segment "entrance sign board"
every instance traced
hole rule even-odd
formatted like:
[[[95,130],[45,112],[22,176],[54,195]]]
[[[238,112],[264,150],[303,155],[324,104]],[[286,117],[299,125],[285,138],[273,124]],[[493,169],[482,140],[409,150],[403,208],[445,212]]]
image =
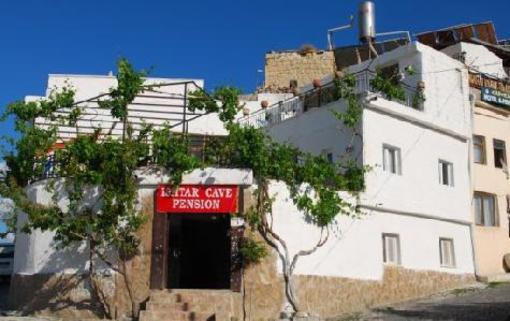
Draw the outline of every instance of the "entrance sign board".
[[[493,103],[504,106],[509,107],[510,107],[510,93],[501,92],[501,91],[494,89],[485,87],[481,87],[481,99],[486,102]]]
[[[233,213],[237,212],[238,190],[238,186],[226,185],[182,185],[175,189],[168,185],[159,185],[156,194],[156,212],[161,213]]]

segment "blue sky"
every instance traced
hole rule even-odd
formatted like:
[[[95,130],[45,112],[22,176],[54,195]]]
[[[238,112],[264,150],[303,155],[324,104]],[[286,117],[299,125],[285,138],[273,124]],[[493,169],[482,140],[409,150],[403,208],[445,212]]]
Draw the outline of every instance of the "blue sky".
[[[347,23],[350,14],[355,14],[358,1],[304,0],[282,1],[275,0],[237,1],[218,0],[212,1],[126,0],[18,0],[14,1],[0,1],[0,111],[9,102],[23,97],[28,94],[44,94],[48,73],[106,74],[115,68],[115,60],[121,56],[127,57],[139,68],[154,67],[153,76],[203,78],[209,88],[225,84],[235,85],[246,91],[252,91],[263,78],[257,70],[262,69],[266,51],[297,48],[306,42],[325,49],[327,29]],[[377,31],[408,30],[414,33],[469,22],[494,21],[499,38],[510,38],[510,24],[508,20],[509,0],[480,1],[458,0],[420,2],[405,0],[376,0],[377,12]],[[335,35],[337,44],[356,44],[356,32],[352,30]],[[12,133],[12,123],[0,125],[0,135]]]

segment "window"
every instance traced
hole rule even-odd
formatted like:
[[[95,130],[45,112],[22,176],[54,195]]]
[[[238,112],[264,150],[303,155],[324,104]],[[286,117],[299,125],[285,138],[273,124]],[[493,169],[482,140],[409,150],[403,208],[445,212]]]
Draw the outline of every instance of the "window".
[[[476,135],[473,138],[474,162],[477,163],[482,164],[486,164],[485,140],[484,136]]]
[[[441,160],[439,160],[439,180],[440,184],[448,186],[453,186],[453,164],[449,162]]]
[[[440,263],[442,267],[447,267],[451,268],[455,267],[455,256],[453,239],[444,238],[440,238],[439,242],[440,254]]]
[[[333,154],[330,149],[323,149],[321,155],[331,164],[335,163],[334,162],[334,159]]]
[[[401,154],[400,149],[392,146],[387,145],[383,145],[383,170],[391,173],[401,175]]]
[[[381,74],[383,78],[390,80],[394,85],[398,85],[400,80],[399,77],[400,69],[399,71],[399,66],[398,64],[394,64],[381,68],[380,70],[380,74]]]
[[[501,140],[495,139],[493,140],[494,156],[495,167],[499,168],[503,168],[506,164],[506,151],[505,142]]]
[[[494,195],[480,192],[475,192],[474,198],[475,216],[475,224],[483,226],[497,226],[496,215],[496,199]]]
[[[383,259],[384,263],[389,264],[400,265],[401,263],[400,243],[398,234],[383,234]]]

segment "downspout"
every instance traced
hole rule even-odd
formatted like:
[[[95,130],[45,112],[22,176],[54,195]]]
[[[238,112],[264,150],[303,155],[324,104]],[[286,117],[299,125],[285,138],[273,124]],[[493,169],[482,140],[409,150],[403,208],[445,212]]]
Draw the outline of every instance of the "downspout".
[[[474,190],[474,182],[472,173],[473,169],[472,163],[473,157],[473,146],[472,139],[474,128],[474,116],[475,98],[473,94],[469,94],[469,109],[470,115],[471,127],[470,125],[471,134],[467,142],[468,144],[468,173],[470,185],[469,195],[470,205],[470,217],[472,218],[473,216],[472,210]],[[475,277],[479,281],[479,270],[478,261],[476,257],[475,242],[474,230],[475,226],[473,218],[471,219],[471,224],[469,225],[471,244],[473,264]],[[463,81],[462,72],[461,70],[461,81]],[[464,91],[464,87],[462,83],[462,91]]]
[[[378,53],[377,51],[373,45],[372,39],[368,41],[368,46],[370,50],[370,53],[371,51],[374,55],[374,58],[377,58],[378,57]]]

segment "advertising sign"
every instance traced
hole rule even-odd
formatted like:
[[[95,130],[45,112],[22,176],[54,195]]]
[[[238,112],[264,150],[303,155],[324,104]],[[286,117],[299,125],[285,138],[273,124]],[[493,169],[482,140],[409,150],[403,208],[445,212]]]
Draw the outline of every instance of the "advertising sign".
[[[482,87],[481,90],[481,97],[482,101],[483,101],[504,106],[509,107],[510,107],[510,94],[505,92],[500,91],[492,88]]]
[[[160,185],[156,192],[156,211],[160,213],[223,213],[225,214],[237,212],[238,192],[238,186],[226,185],[180,185],[177,189],[173,190],[171,186],[167,185]]]

